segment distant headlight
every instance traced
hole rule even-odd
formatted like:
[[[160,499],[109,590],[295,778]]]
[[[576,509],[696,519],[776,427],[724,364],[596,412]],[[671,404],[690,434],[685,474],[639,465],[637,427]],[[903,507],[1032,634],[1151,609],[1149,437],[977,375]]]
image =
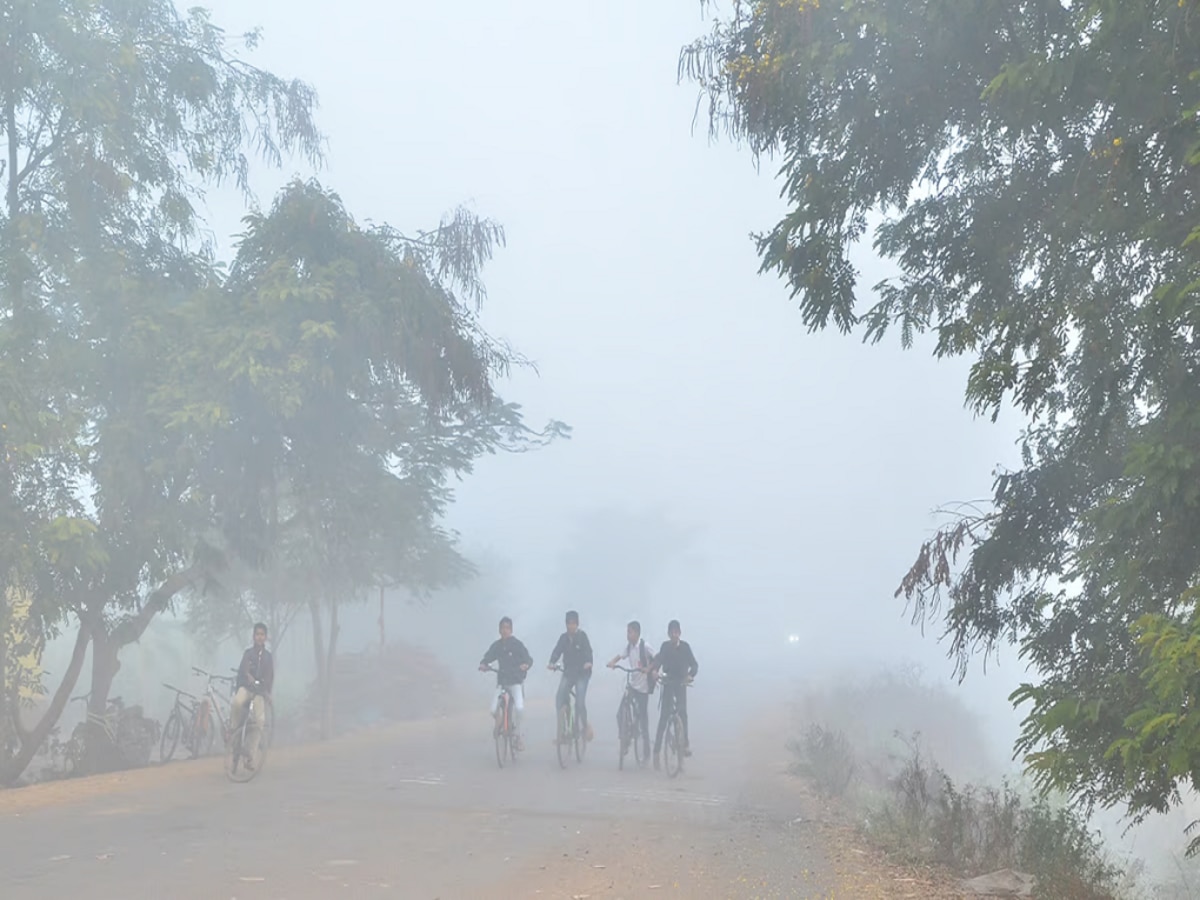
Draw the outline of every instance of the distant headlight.
[[[799,635],[793,634],[788,636],[788,644],[794,644],[799,643],[800,639]]]

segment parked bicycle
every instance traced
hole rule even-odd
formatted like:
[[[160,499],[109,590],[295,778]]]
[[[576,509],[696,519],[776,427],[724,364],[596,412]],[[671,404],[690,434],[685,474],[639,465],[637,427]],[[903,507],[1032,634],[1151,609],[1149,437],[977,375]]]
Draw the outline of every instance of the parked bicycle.
[[[164,687],[175,693],[175,701],[162,729],[162,737],[160,745],[160,761],[166,763],[172,759],[181,740],[193,760],[199,756],[205,741],[211,746],[213,729],[205,727],[208,721],[201,713],[201,698],[163,682]]]
[[[145,716],[140,705],[126,707],[120,696],[108,698],[104,715],[97,714],[88,709],[85,720],[76,725],[64,747],[64,769],[68,775],[83,774],[85,766],[97,764],[99,769],[111,769],[144,767],[149,763],[153,748],[159,739],[160,727],[158,722]],[[71,702],[81,702],[88,704],[90,693],[71,698]],[[91,743],[99,738],[99,745]]]
[[[229,716],[235,679],[230,676],[215,675],[195,666],[191,669],[194,674],[206,678],[206,685],[196,713],[196,721],[193,727],[197,735],[198,745],[204,747],[206,752],[211,752],[218,732],[220,734],[223,748],[227,748],[229,741]],[[214,687],[214,683],[228,685],[228,696],[222,696]]]
[[[643,719],[637,712],[638,696],[632,685],[632,678],[639,670],[617,665],[611,667],[626,673],[626,687],[618,711],[619,757],[619,769],[623,769],[625,760],[632,742],[638,766],[645,766],[648,760],[650,735],[644,726]],[[648,703],[649,697],[643,694],[644,699],[639,702]]]
[[[515,763],[517,754],[520,748],[516,729],[514,725],[512,715],[513,697],[507,686],[498,686],[499,698],[493,731],[498,766],[503,769],[506,759]],[[485,667],[484,671],[499,674],[496,667]]]
[[[573,683],[568,692],[568,703],[558,710],[556,747],[559,764],[565,769],[573,746],[577,762],[582,764],[586,749],[586,740],[576,716],[576,687]],[[553,671],[563,672],[562,665],[552,667]]]
[[[664,767],[669,777],[674,778],[682,772],[685,746],[684,729],[682,719],[677,710],[673,691],[664,689],[660,694],[659,700],[660,720],[665,713],[668,717],[662,747]],[[685,689],[693,685],[690,679],[682,684]],[[673,698],[669,701],[663,701],[668,694]]]
[[[265,762],[268,746],[266,734],[264,709],[264,725],[260,731],[256,709],[267,703],[265,694],[254,693],[247,704],[240,725],[231,732],[226,754],[226,773],[229,780],[241,783],[248,782],[260,772]],[[256,747],[255,752],[250,750],[251,746]]]

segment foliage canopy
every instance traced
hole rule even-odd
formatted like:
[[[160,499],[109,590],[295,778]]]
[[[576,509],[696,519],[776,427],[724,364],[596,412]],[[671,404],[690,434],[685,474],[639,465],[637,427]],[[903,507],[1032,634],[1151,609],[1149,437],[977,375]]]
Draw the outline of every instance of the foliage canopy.
[[[763,269],[786,279],[809,328],[860,332],[871,342],[897,331],[904,346],[929,333],[938,357],[966,356],[972,363],[965,393],[971,408],[994,415],[1007,402],[1025,414],[1020,469],[997,473],[990,507],[954,522],[926,544],[900,587],[921,618],[942,612],[960,672],[974,652],[1013,638],[1040,678],[1013,695],[1028,707],[1019,744],[1042,788],[1062,788],[1090,803],[1126,804],[1135,818],[1171,806],[1181,783],[1200,788],[1200,621],[1196,590],[1200,574],[1200,229],[1200,5],[1193,0],[735,0],[733,13],[681,54],[681,74],[699,82],[710,102],[711,123],[747,143],[757,156],[778,158],[788,215],[757,239]],[[847,253],[865,238],[900,270],[865,297]]]

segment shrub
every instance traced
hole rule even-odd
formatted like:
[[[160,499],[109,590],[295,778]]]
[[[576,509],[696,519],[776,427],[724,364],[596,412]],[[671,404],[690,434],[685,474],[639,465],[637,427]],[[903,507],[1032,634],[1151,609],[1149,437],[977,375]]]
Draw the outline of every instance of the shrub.
[[[1108,900],[1131,897],[1134,872],[1126,872],[1108,856],[1100,836],[1079,810],[1026,796],[1006,779],[997,787],[953,779],[937,758],[942,747],[950,747],[961,764],[965,758],[963,748],[972,751],[983,744],[976,721],[958,698],[945,689],[923,685],[911,670],[877,675],[856,684],[845,679],[826,692],[809,691],[797,705],[801,736],[787,744],[795,758],[790,771],[809,780],[822,795],[842,798],[864,817],[868,839],[906,863],[939,866],[965,878],[1008,867],[1037,876],[1039,900]],[[935,723],[939,749],[931,752],[920,729],[897,730],[896,725]],[[893,728],[886,741],[884,727]]]
[[[828,796],[843,796],[856,775],[855,756],[850,742],[843,731],[827,729],[815,723],[806,727],[801,740],[790,740],[787,747],[797,758],[789,768],[792,773],[810,779],[820,794]]]

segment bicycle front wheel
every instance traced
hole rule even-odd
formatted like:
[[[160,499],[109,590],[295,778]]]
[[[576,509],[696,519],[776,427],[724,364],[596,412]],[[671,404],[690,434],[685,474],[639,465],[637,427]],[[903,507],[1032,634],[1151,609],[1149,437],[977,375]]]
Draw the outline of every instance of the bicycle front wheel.
[[[642,767],[646,765],[649,751],[649,737],[645,730],[642,726],[639,718],[633,718],[630,730],[634,747],[635,757],[639,766]]]
[[[261,770],[265,762],[267,749],[263,730],[258,724],[252,703],[247,710],[242,725],[232,732],[226,755],[226,774],[231,781],[242,783],[252,780]]]
[[[494,735],[496,756],[498,767],[502,769],[504,766],[506,757],[509,751],[509,737],[507,730],[504,726],[504,714],[502,709],[497,715],[494,729]]]
[[[664,744],[664,764],[669,778],[675,778],[682,770],[682,721],[678,715],[673,715],[668,723]]]
[[[269,748],[273,745],[273,741],[275,732],[275,709],[273,704],[273,700],[268,697],[263,699],[266,705],[265,714],[265,733],[263,737],[264,747]]]
[[[167,763],[172,759],[179,742],[183,725],[182,716],[176,707],[170,715],[163,729],[160,745],[160,762]]]
[[[619,770],[623,770],[625,757],[628,753],[631,736],[634,732],[633,719],[630,712],[628,698],[624,698],[621,703],[618,714],[619,758],[618,765]]]
[[[566,768],[570,750],[570,716],[568,707],[559,707],[557,721],[556,748],[558,760],[561,768]]]

